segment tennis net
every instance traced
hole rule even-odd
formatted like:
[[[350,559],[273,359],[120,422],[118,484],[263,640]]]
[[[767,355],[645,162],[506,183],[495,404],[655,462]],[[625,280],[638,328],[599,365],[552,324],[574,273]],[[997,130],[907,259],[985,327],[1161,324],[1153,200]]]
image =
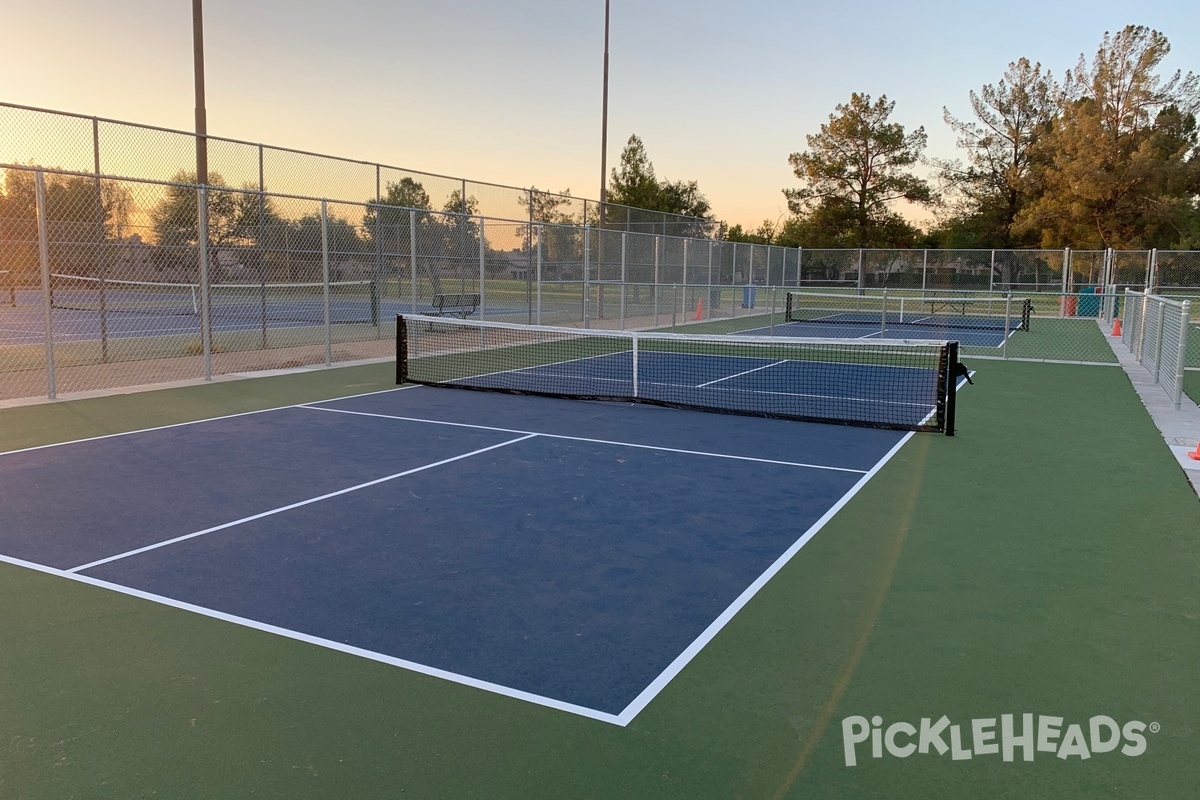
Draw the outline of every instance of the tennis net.
[[[954,296],[902,296],[791,292],[786,297],[785,320],[789,322],[853,325],[870,325],[884,329],[895,326],[911,326],[925,328],[963,330],[992,330],[1008,332],[1029,329],[1032,304],[1031,299],[1006,296],[976,297]]]
[[[939,431],[954,435],[954,377],[958,344],[954,342],[888,340],[879,341],[653,333],[530,326],[424,316],[397,317],[397,382],[570,398],[644,403],[696,410],[905,430]]]
[[[165,316],[198,316],[201,308],[201,284],[122,280],[62,274],[51,274],[51,305],[57,309]],[[258,284],[211,284],[208,289],[212,318],[227,321],[258,319],[269,321],[323,324],[325,317],[325,283],[262,283]],[[329,318],[332,323],[344,324],[357,323],[375,324],[378,317],[378,304],[371,280],[333,282],[329,283]]]

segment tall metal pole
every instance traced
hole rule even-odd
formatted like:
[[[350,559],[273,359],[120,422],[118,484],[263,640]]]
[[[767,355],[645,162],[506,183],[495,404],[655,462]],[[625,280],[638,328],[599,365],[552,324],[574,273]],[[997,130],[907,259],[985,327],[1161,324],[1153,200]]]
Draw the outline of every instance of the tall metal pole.
[[[606,185],[607,181],[607,164],[606,159],[607,151],[608,94],[609,72],[609,38],[610,0],[605,0],[604,48],[603,59],[603,86],[602,109],[601,154],[601,179],[599,201],[599,227],[602,231],[605,227],[607,195]]]
[[[194,61],[196,150],[197,183],[205,186],[208,182],[207,133],[205,95],[203,42],[203,21],[202,0],[192,0]]]

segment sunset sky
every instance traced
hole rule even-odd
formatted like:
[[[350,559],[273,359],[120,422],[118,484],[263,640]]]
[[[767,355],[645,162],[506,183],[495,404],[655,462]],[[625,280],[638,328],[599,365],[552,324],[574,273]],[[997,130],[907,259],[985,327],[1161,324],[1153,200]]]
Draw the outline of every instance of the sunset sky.
[[[955,157],[954,137],[942,120],[943,105],[959,117],[969,117],[968,91],[999,80],[1009,62],[1025,55],[1060,76],[1084,53],[1090,60],[1105,31],[1142,23],[1166,33],[1174,48],[1163,69],[1200,72],[1200,5],[1190,0],[1147,0],[1139,2],[1024,0],[978,5],[940,0],[904,4],[877,0],[854,3],[681,0],[611,0],[609,165],[613,167],[629,134],[640,135],[660,178],[697,180],[718,218],[751,227],[787,212],[781,189],[798,185],[786,160],[853,91],[896,101],[893,119],[910,128],[926,126],[930,157]],[[534,0],[437,2],[265,0],[206,0],[205,17],[209,133],[484,181],[599,196],[603,0]],[[189,130],[193,127],[191,0],[14,0],[5,10],[5,73],[1,101]]]

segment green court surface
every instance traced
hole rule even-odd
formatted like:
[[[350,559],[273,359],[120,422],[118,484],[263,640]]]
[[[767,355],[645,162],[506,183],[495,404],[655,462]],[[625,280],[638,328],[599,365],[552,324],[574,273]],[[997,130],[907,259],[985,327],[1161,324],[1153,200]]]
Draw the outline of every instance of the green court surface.
[[[1054,798],[1194,798],[1200,771],[1200,504],[1119,368],[979,361],[974,383],[959,394],[957,437],[917,434],[627,727],[591,720],[6,564],[0,574],[0,798]],[[0,451],[389,388],[394,365],[381,364],[0,410]],[[1089,758],[1038,751],[1032,762],[989,753],[955,761],[951,753],[872,757],[869,741],[857,746],[855,767],[845,763],[843,719],[879,715],[883,725],[949,717],[970,749],[972,721],[1004,716],[1062,717],[1062,735],[1099,715],[1147,725],[1144,753],[1094,752]]]

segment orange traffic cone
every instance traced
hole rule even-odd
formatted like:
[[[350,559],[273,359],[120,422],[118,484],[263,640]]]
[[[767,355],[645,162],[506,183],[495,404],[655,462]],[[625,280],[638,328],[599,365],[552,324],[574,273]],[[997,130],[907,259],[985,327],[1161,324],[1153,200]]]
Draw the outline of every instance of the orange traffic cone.
[[[695,320],[699,321],[703,319],[703,300],[698,298],[695,313]]]
[[[1121,318],[1115,318],[1111,334],[1111,336],[1122,336],[1122,327]]]
[[[1195,460],[1200,461],[1200,443],[1198,443],[1196,449],[1188,453],[1189,458]]]

